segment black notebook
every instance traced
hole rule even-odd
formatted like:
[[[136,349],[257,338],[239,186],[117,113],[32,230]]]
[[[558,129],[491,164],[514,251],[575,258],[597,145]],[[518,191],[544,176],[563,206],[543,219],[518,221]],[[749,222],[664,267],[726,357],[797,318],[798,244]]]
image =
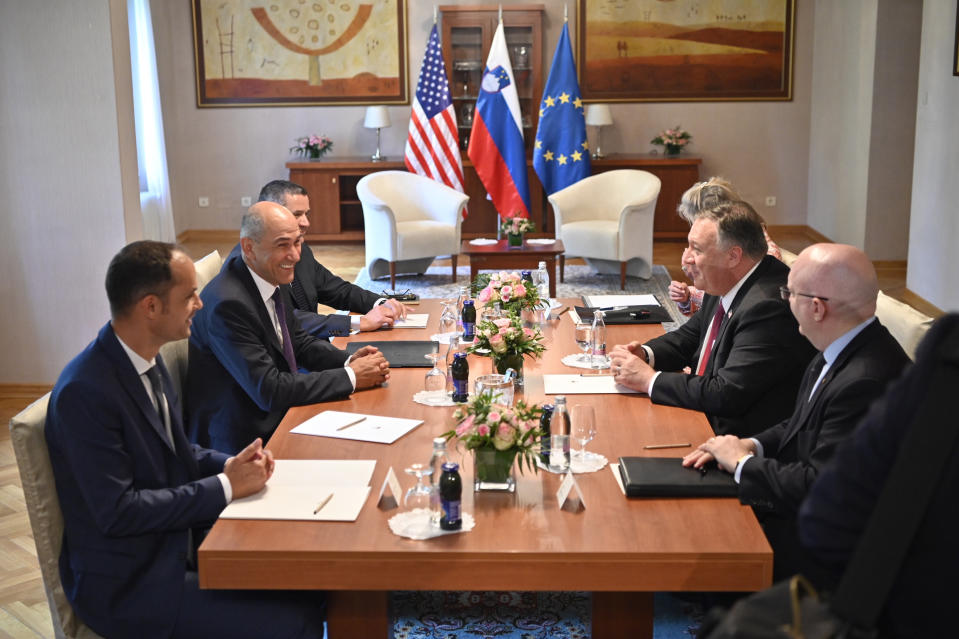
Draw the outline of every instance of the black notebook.
[[[432,351],[433,342],[429,341],[372,341],[368,342],[351,342],[346,345],[347,353],[352,354],[362,347],[368,345],[376,346],[389,362],[391,368],[406,368],[410,367],[431,368],[433,364],[424,356]]]
[[[713,463],[708,465],[705,474],[701,470],[683,467],[679,458],[641,457],[620,457],[619,468],[627,496],[632,497],[734,497],[738,495],[738,487],[731,475],[721,470]]]
[[[641,324],[669,322],[673,321],[664,307],[657,305],[643,305],[637,306],[616,307],[616,309],[604,311],[604,322],[609,325],[622,324]],[[592,322],[594,308],[576,306],[575,310],[581,321]]]

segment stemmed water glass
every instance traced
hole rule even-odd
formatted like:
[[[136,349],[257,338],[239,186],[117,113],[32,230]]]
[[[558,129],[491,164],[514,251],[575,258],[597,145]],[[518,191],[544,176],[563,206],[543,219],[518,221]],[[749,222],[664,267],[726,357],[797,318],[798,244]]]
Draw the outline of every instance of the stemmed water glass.
[[[429,513],[431,506],[431,499],[433,488],[430,482],[426,480],[432,473],[432,469],[429,465],[421,463],[414,463],[405,469],[405,472],[417,478],[417,483],[408,490],[404,497],[404,507],[409,511],[421,509]]]
[[[446,389],[446,374],[437,366],[440,358],[438,341],[433,341],[431,352],[426,354],[425,357],[432,362],[432,367],[425,376],[424,387],[425,391],[441,391]]]
[[[443,300],[443,310],[440,319],[440,324],[439,328],[441,334],[448,335],[452,339],[457,327],[457,316],[455,311],[453,310],[456,303],[456,300]]]
[[[577,360],[582,363],[587,364],[591,364],[591,357],[589,353],[591,349],[592,335],[592,326],[590,322],[576,322],[575,329],[575,339],[578,346],[583,352],[578,356]]]
[[[585,460],[587,456],[586,445],[596,437],[597,429],[594,408],[589,405],[574,405],[571,410],[572,436],[575,441],[579,442],[580,446],[580,450],[576,453],[580,460]]]

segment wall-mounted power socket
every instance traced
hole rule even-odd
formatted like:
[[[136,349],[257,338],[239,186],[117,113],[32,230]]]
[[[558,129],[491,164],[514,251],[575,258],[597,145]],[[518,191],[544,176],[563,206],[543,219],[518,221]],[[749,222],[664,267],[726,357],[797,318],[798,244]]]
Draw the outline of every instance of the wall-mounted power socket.
[[[202,208],[209,207],[210,205],[210,201],[209,197],[204,196],[200,196],[198,199],[198,206]]]
[[[765,201],[765,205],[769,207],[775,207],[777,203],[777,199],[776,196],[775,196],[769,195],[771,196],[766,196]]]

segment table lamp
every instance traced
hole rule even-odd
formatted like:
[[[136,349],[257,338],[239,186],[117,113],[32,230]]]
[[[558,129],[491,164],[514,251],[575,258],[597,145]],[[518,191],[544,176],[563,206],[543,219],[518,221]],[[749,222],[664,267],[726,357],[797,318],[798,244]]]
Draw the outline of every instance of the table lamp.
[[[389,115],[386,106],[369,106],[366,111],[364,123],[364,127],[370,129],[376,129],[377,133],[377,145],[376,152],[371,157],[372,161],[377,162],[385,160],[385,157],[381,155],[380,148],[380,129],[390,127],[391,123]]]
[[[591,158],[603,158],[606,156],[602,153],[601,146],[601,137],[602,127],[612,125],[613,122],[608,104],[588,104],[586,109],[585,120],[586,125],[597,127],[597,146]]]

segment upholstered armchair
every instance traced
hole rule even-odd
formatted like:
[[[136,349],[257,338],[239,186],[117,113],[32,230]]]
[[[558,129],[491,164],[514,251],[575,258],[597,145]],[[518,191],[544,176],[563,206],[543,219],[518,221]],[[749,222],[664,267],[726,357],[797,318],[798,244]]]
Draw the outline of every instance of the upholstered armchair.
[[[652,272],[654,212],[661,185],[659,178],[648,172],[640,170],[613,170],[587,177],[549,196],[555,218],[556,237],[564,242],[565,257],[574,256],[585,258],[591,267],[601,273],[615,273],[618,267],[621,289],[625,290],[626,274],[648,279]],[[560,263],[560,282],[564,279],[564,258]]]
[[[367,175],[358,182],[356,189],[361,202],[364,216],[366,263],[370,278],[374,279],[389,274],[391,287],[395,288],[396,272],[424,273],[436,256],[450,254],[452,263],[452,282],[456,280],[457,257],[460,249],[460,235],[463,212],[469,197],[432,179],[403,171],[382,171]]]

